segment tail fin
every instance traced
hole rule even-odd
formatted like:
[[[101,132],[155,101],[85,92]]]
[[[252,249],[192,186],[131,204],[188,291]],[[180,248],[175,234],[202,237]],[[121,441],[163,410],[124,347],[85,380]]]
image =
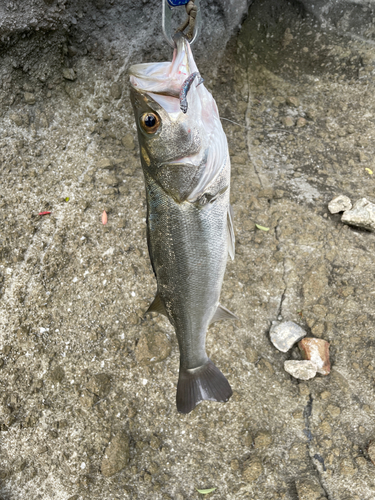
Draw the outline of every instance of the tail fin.
[[[220,370],[216,367],[212,361],[208,360],[205,364],[200,367],[192,369],[186,369],[180,368],[179,379],[177,389],[177,408],[180,413],[186,414],[191,412],[200,401],[206,400],[222,402],[226,402],[232,395],[232,390],[227,380]]]

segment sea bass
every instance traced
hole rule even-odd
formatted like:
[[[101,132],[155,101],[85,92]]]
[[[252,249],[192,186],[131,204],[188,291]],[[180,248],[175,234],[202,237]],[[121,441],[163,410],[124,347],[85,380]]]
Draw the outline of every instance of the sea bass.
[[[232,391],[227,379],[208,357],[205,348],[206,331],[209,325],[218,320],[237,317],[218,303],[228,254],[234,259],[234,237],[231,208],[229,203],[230,185],[230,163],[227,141],[213,97],[198,78],[194,81],[193,73],[199,74],[188,42],[183,35],[175,36],[175,48],[172,62],[138,64],[130,67],[131,97],[137,126],[142,166],[146,185],[147,209],[147,237],[150,258],[157,282],[157,294],[148,311],[155,311],[165,314],[175,329],[180,349],[180,369],[177,390],[177,410],[182,413],[188,413],[203,400],[225,402],[231,397]],[[180,93],[185,101],[183,105],[186,112],[181,110]]]

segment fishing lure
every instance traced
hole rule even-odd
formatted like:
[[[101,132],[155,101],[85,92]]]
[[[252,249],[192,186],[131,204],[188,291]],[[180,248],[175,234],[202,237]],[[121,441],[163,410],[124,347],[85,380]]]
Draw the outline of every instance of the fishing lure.
[[[199,76],[199,80],[197,86],[198,86],[204,82],[204,79],[200,76],[199,72],[194,72],[185,80],[181,88],[179,96],[180,102],[180,108],[183,113],[187,113],[188,108],[187,97],[187,93],[188,93],[193,82],[196,77]]]

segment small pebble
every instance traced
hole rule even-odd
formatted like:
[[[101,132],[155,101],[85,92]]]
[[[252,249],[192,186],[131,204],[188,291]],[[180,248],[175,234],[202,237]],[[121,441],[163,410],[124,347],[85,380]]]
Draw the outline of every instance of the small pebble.
[[[73,68],[64,68],[63,71],[63,77],[68,80],[73,81],[77,78],[77,76]]]
[[[368,448],[368,454],[371,461],[375,466],[375,442],[371,442]]]
[[[299,99],[297,97],[293,96],[288,96],[286,100],[286,103],[291,106],[298,107],[299,105]]]
[[[364,228],[371,231],[375,231],[375,204],[369,202],[366,198],[362,198],[356,202],[351,210],[345,211],[341,219],[342,222],[355,226]]]
[[[270,339],[273,344],[278,350],[282,352],[286,352],[297,342],[306,336],[306,332],[298,325],[291,321],[280,323],[275,322],[271,327],[270,332]]]
[[[304,127],[306,124],[306,119],[302,117],[299,117],[297,120],[297,124],[296,122],[297,127]]]
[[[294,118],[291,116],[287,116],[282,119],[283,124],[287,127],[291,127],[294,126]]]
[[[308,360],[299,361],[297,360],[288,360],[284,362],[284,370],[295,378],[302,380],[307,380],[312,379],[316,375],[317,371],[317,366],[312,361]]]
[[[103,458],[101,464],[101,471],[104,477],[108,477],[112,476],[121,470],[126,467],[129,461],[129,439],[124,431],[120,431],[107,447],[105,450]]]
[[[358,158],[361,163],[364,162],[368,161],[369,158],[366,155],[366,154],[361,151],[358,154]]]
[[[113,98],[117,100],[121,98],[122,93],[122,89],[120,85],[117,83],[113,83],[110,89],[110,93]]]
[[[317,372],[323,375],[328,375],[330,372],[329,347],[330,344],[326,341],[322,339],[316,338],[306,337],[300,341],[298,345],[304,359],[312,361],[317,367]]]
[[[24,99],[27,104],[34,104],[35,102],[35,96],[34,94],[29,92],[25,92],[24,95]]]
[[[328,208],[331,214],[335,214],[341,212],[343,212],[352,208],[352,204],[350,199],[346,196],[344,195],[340,195],[334,198],[329,202],[328,207]]]

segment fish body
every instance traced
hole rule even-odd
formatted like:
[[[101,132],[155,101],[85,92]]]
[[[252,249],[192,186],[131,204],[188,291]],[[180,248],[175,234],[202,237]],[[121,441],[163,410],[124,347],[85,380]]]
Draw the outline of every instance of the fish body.
[[[183,413],[189,413],[201,400],[227,401],[232,394],[228,381],[207,356],[205,345],[207,328],[213,321],[236,317],[218,303],[225,270],[228,252],[234,257],[234,239],[229,199],[230,189],[230,162],[226,137],[222,128],[215,101],[204,86],[193,82],[186,97],[189,105],[187,114],[181,112],[179,96],[182,86],[188,77],[197,71],[188,41],[182,36],[178,36],[172,63],[141,64],[130,67],[131,94],[139,140],[142,166],[145,179],[147,203],[147,235],[150,258],[157,281],[157,294],[149,309],[166,315],[175,329],[180,349],[180,371],[177,392],[177,409]]]

